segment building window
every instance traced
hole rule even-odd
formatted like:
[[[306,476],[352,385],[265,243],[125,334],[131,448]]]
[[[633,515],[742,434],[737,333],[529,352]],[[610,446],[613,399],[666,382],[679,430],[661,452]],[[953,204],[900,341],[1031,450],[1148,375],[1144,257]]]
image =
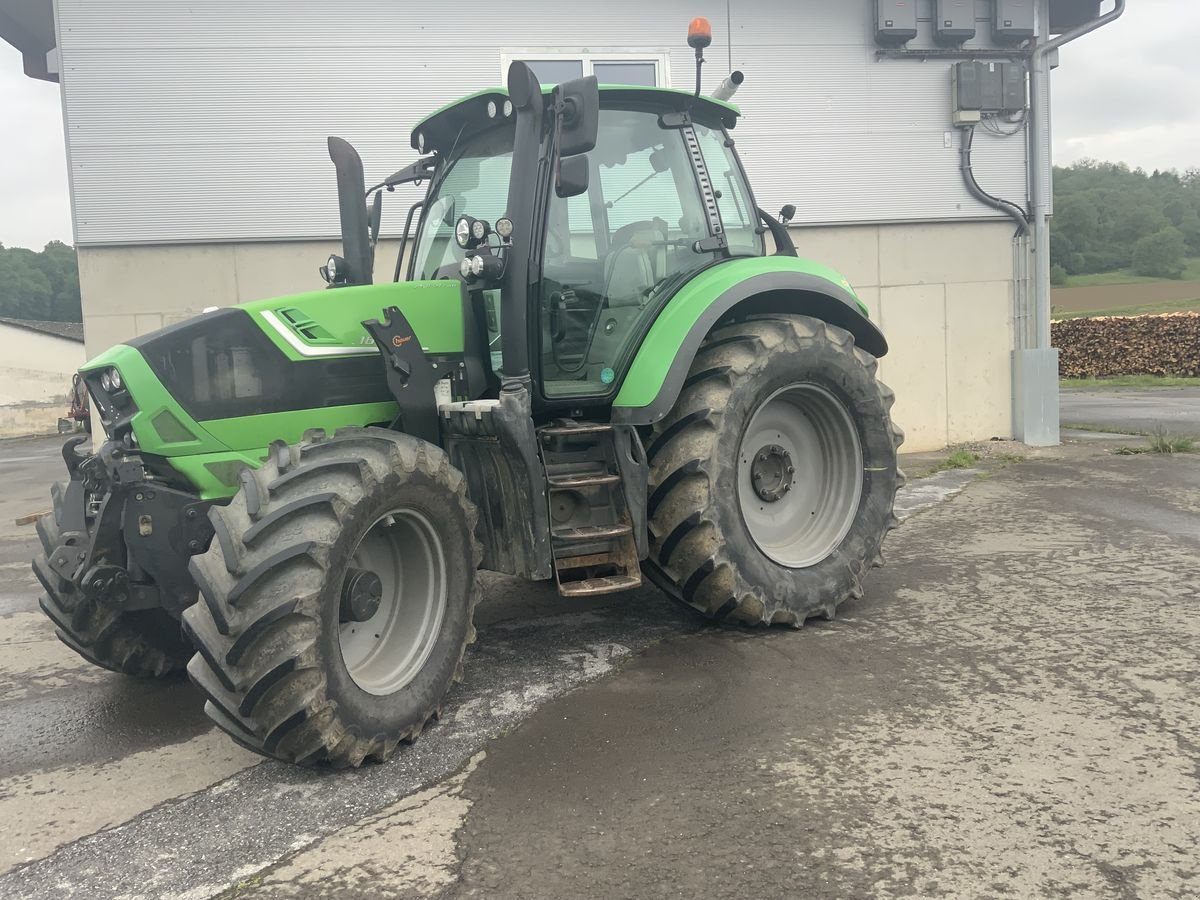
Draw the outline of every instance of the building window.
[[[506,76],[509,63],[519,60],[527,62],[542,84],[556,84],[594,74],[601,84],[624,84],[650,86],[669,86],[667,51],[620,53],[560,52],[530,49],[512,51],[502,54],[502,78]]]

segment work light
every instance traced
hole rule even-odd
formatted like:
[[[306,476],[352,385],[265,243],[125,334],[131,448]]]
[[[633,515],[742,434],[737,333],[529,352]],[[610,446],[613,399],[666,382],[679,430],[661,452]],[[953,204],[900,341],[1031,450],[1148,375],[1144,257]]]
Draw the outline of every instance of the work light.
[[[507,240],[512,235],[514,228],[512,221],[506,217],[502,217],[495,222],[495,233],[503,239]]]
[[[470,243],[472,235],[472,225],[473,221],[470,217],[464,216],[457,221],[455,228],[455,235],[456,241],[461,248],[467,248]]]

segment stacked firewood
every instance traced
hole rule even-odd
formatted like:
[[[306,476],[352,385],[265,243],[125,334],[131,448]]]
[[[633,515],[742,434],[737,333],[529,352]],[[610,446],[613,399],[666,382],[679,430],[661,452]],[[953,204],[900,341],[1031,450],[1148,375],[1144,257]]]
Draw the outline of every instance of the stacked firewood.
[[[1060,374],[1064,377],[1100,377],[1122,375],[1200,376],[1200,313],[1187,312],[1145,316],[1081,318],[1052,322],[1052,344],[1060,349]]]

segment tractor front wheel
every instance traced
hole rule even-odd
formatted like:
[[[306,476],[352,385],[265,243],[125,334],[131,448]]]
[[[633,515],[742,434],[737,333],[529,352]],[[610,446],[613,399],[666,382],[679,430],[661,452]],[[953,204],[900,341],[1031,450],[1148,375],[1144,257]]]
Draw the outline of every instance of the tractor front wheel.
[[[850,333],[814,318],[775,314],[716,329],[699,350],[675,409],[655,427],[647,449],[651,467],[649,575],[667,590],[711,618],[753,624],[801,624],[812,615],[832,617],[838,605],[850,596],[861,596],[863,575],[871,564],[881,562],[881,543],[894,525],[893,502],[902,478],[895,453],[904,436],[889,418],[894,395],[875,378],[876,359],[855,346]]]
[[[277,442],[261,469],[243,472],[242,489],[229,505],[211,510],[215,536],[209,551],[190,562],[202,599],[184,613],[184,622],[198,652],[187,667],[192,680],[206,694],[206,713],[240,743],[266,756],[307,765],[358,766],[366,759],[384,760],[400,742],[414,740],[437,710],[451,683],[460,678],[464,650],[474,637],[472,615],[479,596],[475,573],[481,556],[473,536],[477,513],[466,496],[465,481],[440,448],[408,435],[371,428],[341,430],[332,438],[315,431],[296,447]]]
[[[60,640],[91,663],[116,672],[140,678],[163,678],[176,675],[182,671],[193,651],[176,619],[161,608],[127,611],[101,597],[88,596],[73,583],[63,578],[49,565],[48,558],[60,547],[61,537],[55,513],[39,518],[36,528],[44,551],[33,560],[33,571],[44,589],[40,602],[41,608],[54,624]]]

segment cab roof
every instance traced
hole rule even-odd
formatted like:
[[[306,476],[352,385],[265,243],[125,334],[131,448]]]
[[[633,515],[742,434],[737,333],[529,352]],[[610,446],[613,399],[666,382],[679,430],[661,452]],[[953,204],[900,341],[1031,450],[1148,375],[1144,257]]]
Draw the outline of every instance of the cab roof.
[[[508,99],[508,90],[503,87],[494,87],[470,94],[446,105],[423,118],[414,128],[411,135],[411,147],[423,153],[447,146],[455,141],[466,124],[505,120],[505,103]],[[707,115],[717,119],[727,128],[733,128],[741,112],[737,105],[703,95],[697,97],[691,92],[673,88],[610,84],[600,84],[601,108],[631,101],[659,106],[665,111],[680,111],[691,108],[702,116]],[[541,85],[542,96],[548,98],[555,85]]]

